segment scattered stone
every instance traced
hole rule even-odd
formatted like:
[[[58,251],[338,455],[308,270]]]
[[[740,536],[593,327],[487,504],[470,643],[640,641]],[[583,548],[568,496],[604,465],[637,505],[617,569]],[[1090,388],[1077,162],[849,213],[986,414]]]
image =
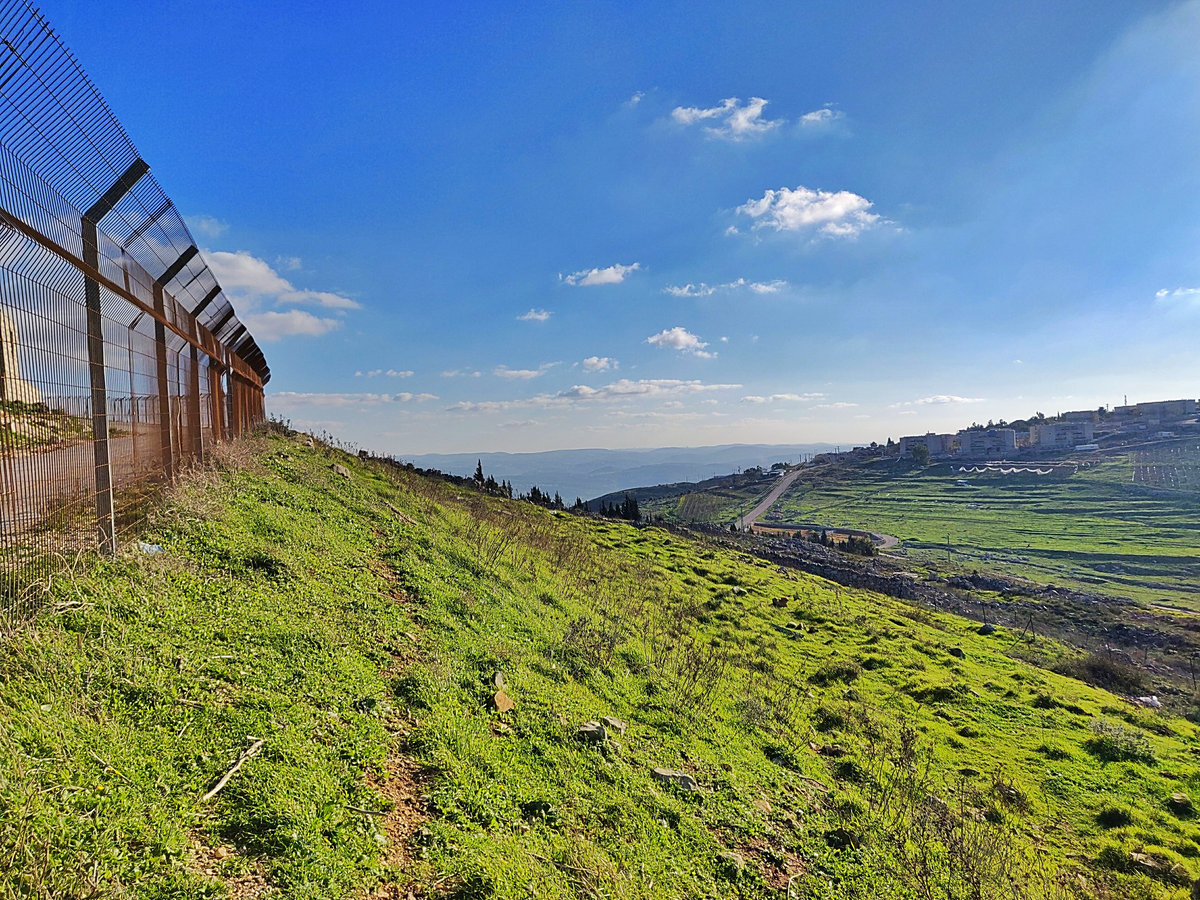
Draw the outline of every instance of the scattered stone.
[[[959,659],[965,659],[966,655],[964,650],[960,647],[950,647],[947,652],[952,656]]]
[[[1180,792],[1176,792],[1171,795],[1169,802],[1171,809],[1177,813],[1185,814],[1192,812],[1193,808],[1192,802],[1187,794]]]
[[[1157,695],[1152,695],[1134,698],[1137,704],[1147,708],[1156,709],[1160,709],[1162,704]]]
[[[593,743],[604,743],[607,739],[607,730],[604,725],[597,721],[589,721],[580,726],[576,734],[576,737],[586,742]]]
[[[979,627],[978,634],[986,636],[994,634],[996,630],[995,626],[990,623],[985,623]]]
[[[599,720],[605,728],[623,735],[626,731],[628,725],[623,721],[614,717],[604,716]]]
[[[772,812],[772,807],[769,801],[765,799],[756,799],[751,803],[761,814],[768,815]]]
[[[165,548],[161,545],[142,542],[138,542],[136,546],[139,551],[145,555],[154,556],[160,555],[166,553]]]
[[[351,478],[351,474],[349,470],[340,464],[335,463],[332,467],[335,474],[347,479]]]
[[[689,773],[663,768],[656,768],[652,770],[652,775],[665,784],[674,783],[682,789],[689,792],[695,792],[700,791],[700,786]]]
[[[505,677],[503,673],[497,670],[493,677],[493,683],[497,690],[505,690],[507,686]]]
[[[492,699],[492,704],[496,711],[503,713],[508,712],[514,709],[516,705],[514,701],[502,690],[498,690],[494,695]]]
[[[771,603],[774,608],[785,608],[788,603],[788,598],[782,598],[778,598],[772,599]]]

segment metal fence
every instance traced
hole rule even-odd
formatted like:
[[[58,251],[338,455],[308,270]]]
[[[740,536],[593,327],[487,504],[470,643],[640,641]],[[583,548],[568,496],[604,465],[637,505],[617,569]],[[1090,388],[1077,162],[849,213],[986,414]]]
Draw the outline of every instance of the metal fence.
[[[242,433],[264,417],[263,386],[271,376],[264,357],[204,261],[183,220],[92,83],[38,11],[24,0],[0,0],[0,477],[0,620],[21,614],[28,592],[64,552],[94,546],[111,552],[135,520],[147,494],[190,461],[204,456],[213,443]]]

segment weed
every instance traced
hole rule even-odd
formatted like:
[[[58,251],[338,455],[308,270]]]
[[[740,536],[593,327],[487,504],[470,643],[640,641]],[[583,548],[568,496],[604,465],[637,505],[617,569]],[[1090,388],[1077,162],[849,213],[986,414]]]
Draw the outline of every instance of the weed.
[[[1119,723],[1103,719],[1097,719],[1092,722],[1091,727],[1092,736],[1083,745],[1085,749],[1099,760],[1106,763],[1130,761],[1151,764],[1155,762],[1156,758],[1146,737],[1139,732],[1127,728]]]

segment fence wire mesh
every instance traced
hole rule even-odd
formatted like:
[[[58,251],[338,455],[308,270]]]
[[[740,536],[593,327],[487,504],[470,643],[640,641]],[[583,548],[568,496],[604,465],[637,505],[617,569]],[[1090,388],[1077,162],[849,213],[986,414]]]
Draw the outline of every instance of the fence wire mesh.
[[[146,496],[188,462],[203,457],[214,443],[242,433],[264,418],[263,386],[271,376],[263,354],[223,293],[182,219],[89,79],[37,10],[24,0],[0,0],[0,529],[0,627],[24,617],[39,585],[64,555],[97,546],[111,551],[134,524]]]

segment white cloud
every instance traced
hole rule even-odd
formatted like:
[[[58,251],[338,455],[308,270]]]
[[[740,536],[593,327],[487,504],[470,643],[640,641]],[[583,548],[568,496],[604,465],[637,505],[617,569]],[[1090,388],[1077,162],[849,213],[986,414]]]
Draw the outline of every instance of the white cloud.
[[[1157,303],[1191,307],[1200,307],[1200,287],[1192,288],[1180,287],[1172,290],[1163,289],[1156,292],[1155,297]]]
[[[294,256],[276,257],[276,265],[283,269],[291,271],[299,270],[302,266],[302,262],[301,258]]]
[[[542,309],[536,309],[532,308],[527,312],[516,317],[518,321],[525,321],[544,322],[549,320],[552,316],[552,312]]]
[[[581,404],[667,398],[738,389],[740,384],[707,384],[697,380],[653,379],[636,380],[622,379],[607,385],[597,387],[578,385],[554,394],[541,394],[530,398],[496,401],[462,401],[447,408],[450,412],[480,413],[500,412],[518,409],[562,409]]]
[[[943,394],[930,396],[911,401],[891,404],[891,408],[897,408],[915,406],[968,404],[986,402],[985,398],[972,398],[955,395],[948,395]]]
[[[581,364],[584,370],[588,372],[602,372],[617,368],[618,364],[616,360],[608,357],[591,356],[583,360]]]
[[[552,362],[543,364],[536,369],[512,369],[504,365],[497,366],[493,371],[494,375],[501,378],[511,380],[529,380],[539,377],[552,368],[560,364],[556,362]]]
[[[333,292],[298,289],[266,262],[245,251],[204,251],[204,258],[229,297],[241,311],[240,303],[252,307],[263,302],[269,302],[278,305],[313,305],[332,310],[353,310],[361,308],[360,304],[349,298]]]
[[[696,284],[690,283],[678,286],[667,286],[663,292],[676,297],[702,297],[709,296],[716,292],[716,288],[703,283]]]
[[[757,294],[764,294],[775,293],[788,286],[788,282],[784,280],[775,280],[768,282],[751,282],[742,277],[733,281],[713,286],[703,282],[664,287],[664,292],[672,296],[698,298],[710,296],[718,292],[730,292],[745,289]]]
[[[441,377],[447,378],[468,377],[477,378],[481,377],[482,372],[478,370],[473,370],[469,369],[459,369],[445,370],[440,373]]]
[[[624,281],[628,275],[643,268],[640,263],[636,262],[630,265],[615,264],[607,267],[579,271],[566,276],[560,275],[560,280],[571,286],[593,286],[618,284]]]
[[[812,230],[829,237],[854,237],[884,221],[879,215],[869,212],[873,204],[865,198],[848,191],[830,192],[799,186],[794,189],[767,190],[761,199],[747,201],[735,211],[754,220],[753,229],[769,228],[779,231],[794,232]]]
[[[824,404],[818,404],[812,408],[819,409],[841,409],[856,408],[859,404],[851,402],[838,401]]]
[[[228,224],[214,217],[206,215],[187,216],[185,220],[189,229],[202,237],[213,239],[220,237],[230,229]]]
[[[355,377],[362,377],[373,378],[383,376],[394,378],[406,378],[411,377],[415,374],[412,370],[374,369],[366,372],[358,371],[355,372]]]
[[[646,338],[646,342],[661,349],[672,349],[701,358],[708,359],[715,358],[715,353],[706,351],[708,343],[703,341],[696,335],[689,332],[681,326],[676,326]]]
[[[302,310],[289,310],[284,312],[270,311],[255,313],[242,313],[240,318],[257,340],[272,342],[290,336],[299,336],[320,337],[341,326],[341,321],[334,319],[320,318]]]
[[[800,117],[799,122],[803,128],[811,129],[826,126],[844,117],[844,113],[826,106],[806,113]]]
[[[826,395],[822,393],[806,393],[802,394],[790,393],[776,393],[768,396],[750,395],[742,397],[742,402],[757,404],[761,404],[781,402],[806,402],[821,399]]]
[[[371,407],[398,403],[425,402],[439,399],[436,395],[429,393],[400,392],[395,394],[375,393],[328,393],[288,392],[271,393],[268,398],[272,408],[292,408],[308,406],[343,407]]]
[[[733,141],[739,141],[764,135],[782,124],[782,120],[767,120],[761,117],[768,100],[753,96],[744,106],[737,97],[724,99],[719,106],[709,108],[677,107],[672,112],[672,117],[678,124],[689,125],[704,121],[713,121],[719,124],[705,127],[705,132],[712,137]]]
[[[645,96],[645,91],[637,91],[626,101],[626,105],[630,107],[636,106],[641,103]]]

